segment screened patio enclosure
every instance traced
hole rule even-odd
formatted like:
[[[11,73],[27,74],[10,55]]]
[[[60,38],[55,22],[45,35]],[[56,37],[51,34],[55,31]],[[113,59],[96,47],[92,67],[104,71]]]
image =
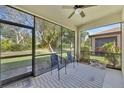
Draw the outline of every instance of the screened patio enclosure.
[[[121,39],[122,31],[121,27],[122,23],[113,23],[115,24],[111,24],[95,28],[86,30],[87,31],[81,31],[81,50],[80,54],[81,52],[80,62],[90,63],[94,63],[95,66],[95,63],[101,64],[106,66],[107,67],[115,69],[121,70],[122,59],[121,56],[122,52],[121,54],[122,49],[121,45],[122,45]]]
[[[29,6],[23,5],[7,6],[9,5],[1,5],[0,8],[0,85],[2,86],[11,83],[11,82],[25,78],[30,78],[31,75],[35,77],[28,81],[26,81],[31,83],[31,85],[33,81],[33,87],[35,87],[35,83],[37,87],[41,87],[42,85],[43,83],[41,79],[42,78],[48,83],[48,87],[55,81],[52,85],[60,84],[60,87],[77,87],[81,85],[81,87],[103,87],[104,80],[106,71],[108,73],[112,71],[116,71],[118,69],[117,74],[119,70],[119,75],[123,73],[123,26],[122,15],[123,11],[123,6],[95,6],[90,8],[84,9],[85,14],[86,12],[86,17],[82,18],[76,14],[71,18],[67,20],[67,17],[71,11],[63,9],[63,6],[55,5],[56,6],[48,5],[44,6],[40,5],[36,6],[30,5]],[[93,39],[89,38],[85,32],[85,31],[108,25],[115,24],[119,24],[119,28],[121,33],[118,40],[116,36],[108,40],[109,37],[104,39],[99,38],[94,40],[98,41],[93,46]],[[107,51],[102,52],[100,51],[96,51],[99,46],[103,46],[105,41],[117,42],[117,44],[119,40],[119,50],[117,47],[118,53],[114,52],[110,53]],[[51,58],[54,54],[58,56],[59,63],[58,61],[58,65],[52,68],[52,58]],[[73,63],[68,61],[68,54],[70,54],[73,59]],[[94,63],[99,63],[95,65],[99,65],[102,66],[102,70],[100,67],[94,66]],[[38,79],[42,84],[36,83]],[[119,63],[114,64],[115,60]],[[95,75],[96,72],[99,72],[99,74]],[[101,10],[106,10],[106,11],[102,12]],[[110,8],[107,11],[106,8]],[[97,13],[93,13],[91,12],[99,12]],[[110,56],[110,60],[108,57],[106,56]],[[58,68],[62,66],[62,69]],[[51,82],[47,82],[48,79]],[[86,77],[83,78],[84,74]],[[24,81],[24,86],[25,84],[25,79]],[[59,76],[59,79],[56,77]],[[93,51],[91,50],[96,49]],[[96,46],[97,47],[91,47]],[[92,18],[91,16],[92,13]]]
[[[75,32],[69,29],[64,27],[48,21],[32,15],[8,6],[0,6],[0,22],[1,42],[1,79],[1,84],[3,84],[14,80],[23,77],[31,75],[37,76],[47,72],[51,70],[50,68],[51,66],[50,58],[51,54],[55,53],[60,56],[66,58],[67,56],[67,52],[72,52],[73,56],[75,56],[75,46],[74,48],[75,42]]]

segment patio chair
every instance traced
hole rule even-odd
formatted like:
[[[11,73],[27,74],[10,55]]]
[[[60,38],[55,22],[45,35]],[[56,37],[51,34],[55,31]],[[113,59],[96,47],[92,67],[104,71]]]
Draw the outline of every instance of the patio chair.
[[[71,52],[67,52],[67,60],[69,63],[73,63],[73,69],[75,67],[74,62],[76,62],[75,58],[73,57]]]
[[[63,61],[65,61],[63,65],[62,63],[62,59],[65,59],[55,54],[52,54],[51,57],[51,75],[52,73],[53,68],[56,68],[57,66],[58,70],[58,78],[60,81],[60,72],[59,72],[64,66],[65,68],[65,75],[66,73],[66,60]]]

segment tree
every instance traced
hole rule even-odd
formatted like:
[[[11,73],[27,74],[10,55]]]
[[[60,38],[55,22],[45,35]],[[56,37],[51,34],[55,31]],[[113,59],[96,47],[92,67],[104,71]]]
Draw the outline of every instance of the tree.
[[[89,33],[86,31],[81,31],[80,37],[81,39],[81,50],[84,50],[83,47],[90,47],[90,46],[89,43],[90,45],[90,40],[88,36],[89,36]]]
[[[64,26],[61,34],[61,26],[59,26],[55,24],[51,23],[47,21],[44,21],[41,19],[36,18],[36,30],[35,28],[36,32],[36,43],[37,47],[41,48],[45,48],[49,49],[50,52],[55,52],[56,48],[57,50],[60,49],[61,49],[61,38],[62,40],[62,45],[64,44],[68,45],[67,44],[72,46],[73,43],[74,45],[74,34],[75,36],[74,32],[73,32],[69,30],[64,28]],[[65,33],[67,33],[66,37],[65,34]]]
[[[54,24],[48,23],[50,22],[45,22],[44,25],[44,35],[42,36],[43,38],[44,43],[43,41],[42,43],[44,46],[49,48],[50,52],[54,52],[54,49],[57,48],[57,41],[60,40],[61,40],[61,31],[60,31],[56,29],[56,25]]]
[[[1,31],[1,38],[4,44],[5,41],[5,44],[7,39],[8,42],[12,42],[9,44],[11,44],[11,48],[7,50],[10,50],[13,46],[13,48],[17,48],[13,50],[18,50],[18,47],[15,46],[24,47],[20,49],[23,49],[21,50],[30,49],[32,44],[31,45],[32,41],[32,35],[29,33],[32,33],[31,31],[29,32],[29,29],[19,27],[10,25],[8,25],[0,23]],[[11,21],[17,23],[26,25],[33,26],[33,16],[27,14],[11,8],[6,6],[0,6],[0,19],[5,20]],[[2,46],[5,47],[7,46]]]
[[[3,39],[5,40],[1,40],[1,51],[3,52],[7,50],[10,50],[11,48],[11,42],[7,39]]]
[[[6,48],[4,49],[11,50],[12,48],[12,52],[14,48],[14,51],[18,50],[16,51],[23,49],[21,50],[31,49],[32,43],[32,36],[31,32],[32,34],[31,30],[27,29],[14,26],[9,25],[1,24],[1,40],[3,43],[2,42],[3,45],[1,46],[6,47],[4,43],[5,42],[6,44],[6,39],[8,41],[11,47],[10,48]]]
[[[32,15],[27,14],[22,12],[6,6],[0,6],[0,19],[7,20],[18,23],[27,25],[32,26],[33,26],[33,20],[34,20]]]
[[[72,31],[68,29],[63,27],[62,30],[62,48],[65,48],[67,51],[69,48],[69,51],[73,51],[74,44],[75,40],[75,33]]]
[[[42,48],[48,48],[50,52],[54,52],[55,48],[57,48],[59,44],[58,43],[59,40],[61,40],[61,30],[60,26],[58,26],[49,22],[41,20],[42,19],[36,19],[36,39],[38,46],[40,46]]]
[[[108,42],[110,43],[105,43],[102,47],[103,51],[108,54],[105,54],[106,59],[113,64],[114,69],[116,65],[118,62],[119,64],[118,59],[118,55],[115,54],[120,54],[120,48],[116,46],[115,42]]]

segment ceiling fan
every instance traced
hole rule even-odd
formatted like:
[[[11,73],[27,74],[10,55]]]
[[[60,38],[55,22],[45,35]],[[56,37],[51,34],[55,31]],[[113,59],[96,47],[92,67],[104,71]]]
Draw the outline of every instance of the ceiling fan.
[[[82,18],[85,17],[85,12],[84,14],[83,10],[80,9],[82,9],[95,6],[97,5],[76,5],[72,6],[63,6],[64,9],[74,9],[74,10],[68,17],[69,20],[74,14],[79,14]]]

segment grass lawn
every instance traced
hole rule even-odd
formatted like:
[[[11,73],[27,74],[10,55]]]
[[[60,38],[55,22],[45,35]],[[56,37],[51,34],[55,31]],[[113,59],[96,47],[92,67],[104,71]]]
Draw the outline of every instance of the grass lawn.
[[[107,60],[104,56],[95,56],[91,55],[90,58],[90,59],[94,59],[99,61],[100,63],[105,64],[113,64],[111,62]],[[118,64],[117,62],[116,68],[121,68],[121,63],[120,56],[117,56]]]
[[[13,69],[22,68],[20,67],[24,68],[23,67],[31,66],[32,64],[32,56],[26,56],[24,57],[9,58],[6,58],[1,60],[1,66],[2,64],[1,69],[2,72],[7,71]],[[46,55],[42,56],[37,56],[36,59],[36,63],[40,64],[43,63],[48,63],[46,64],[50,65],[50,55]],[[67,54],[65,53],[63,53],[62,56],[65,58]],[[61,55],[62,54],[58,54],[60,57]]]
[[[92,56],[91,54],[90,59],[94,59],[99,61],[101,63],[105,64],[109,64],[110,62],[103,56]]]
[[[2,69],[1,70],[2,72],[7,71],[13,69],[22,68],[20,67],[24,68],[23,67],[31,66],[32,64],[32,56],[27,56],[25,57],[19,57],[15,58],[3,59],[1,61],[2,65],[1,63],[2,66],[1,67]],[[50,60],[48,59],[50,59],[48,55],[44,56],[42,56],[36,57],[36,62],[40,63],[49,62]]]
[[[7,71],[13,69],[21,68],[31,66],[32,64],[32,56],[24,56],[26,57],[20,57],[10,58],[2,59],[1,61],[1,66],[2,64],[1,68],[3,68],[1,70],[2,72]],[[46,65],[46,62],[49,66],[50,64],[50,55],[43,55],[41,56],[37,56],[36,59],[36,63],[40,64],[45,63]],[[101,63],[106,64],[110,64],[110,62],[103,56],[96,56],[92,55],[91,54],[90,59],[96,59],[97,60]],[[62,54],[62,57],[66,58],[67,57],[67,53],[66,52]],[[61,54],[57,54],[60,56],[61,56]],[[118,65],[120,66],[120,61]]]

